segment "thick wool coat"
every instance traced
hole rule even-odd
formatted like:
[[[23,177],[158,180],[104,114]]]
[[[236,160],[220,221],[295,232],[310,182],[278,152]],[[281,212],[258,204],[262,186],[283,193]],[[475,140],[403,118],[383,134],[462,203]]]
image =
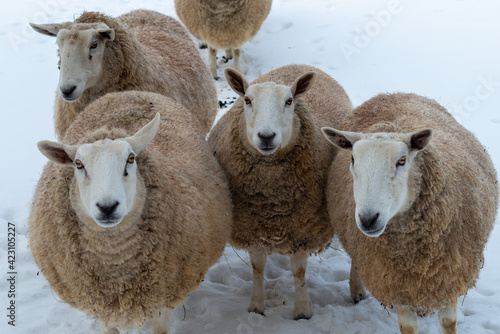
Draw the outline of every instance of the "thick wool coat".
[[[231,243],[238,248],[248,248],[257,247],[269,253],[275,252],[290,255],[300,250],[313,252],[320,251],[327,245],[333,236],[333,229],[330,224],[326,209],[325,192],[328,170],[337,150],[324,139],[319,127],[339,125],[341,120],[352,110],[352,105],[344,90],[334,79],[314,67],[303,65],[289,65],[275,70],[259,78],[253,83],[272,82],[291,86],[296,78],[308,71],[314,71],[317,75],[311,89],[300,98],[295,106],[293,139],[288,146],[280,149],[270,156],[261,155],[248,141],[246,134],[245,117],[243,111],[243,99],[239,98],[234,105],[215,126],[210,135],[209,142],[215,155],[228,176],[233,200],[234,212],[234,222]]]
[[[116,324],[122,328],[139,327],[161,307],[173,308],[184,300],[190,292],[196,289],[210,266],[219,259],[230,235],[232,219],[231,214],[231,201],[225,175],[210,151],[204,137],[204,131],[190,112],[174,101],[158,94],[132,91],[108,94],[90,105],[75,120],[69,129],[65,141],[69,144],[91,143],[97,140],[122,138],[133,134],[154,117],[157,112],[161,113],[161,125],[155,138],[137,157],[138,181],[145,186],[146,196],[143,208],[126,216],[120,224],[112,228],[102,228],[91,219],[82,218],[78,211],[79,192],[72,166],[62,167],[51,162],[47,164],[36,189],[29,221],[30,249],[37,265],[59,297],[68,304],[110,324]]]
[[[496,172],[487,152],[474,135],[463,127],[441,106],[435,101],[413,94],[380,94],[358,107],[342,122],[341,130],[369,133],[378,132],[408,133],[425,128],[433,128],[433,136],[426,148],[417,155],[410,173],[410,182],[416,195],[409,210],[395,216],[390,220],[384,233],[377,238],[367,237],[356,227],[352,177],[349,168],[351,157],[349,150],[340,152],[331,167],[327,192],[328,206],[331,222],[345,249],[352,259],[366,288],[384,305],[407,305],[420,314],[428,314],[441,309],[448,304],[456,302],[458,297],[467,293],[474,285],[483,262],[483,250],[495,220],[498,202],[498,188]]]
[[[113,18],[97,12],[85,12],[74,21],[83,24],[104,23],[115,31],[115,40],[107,42],[103,60],[102,75],[97,85],[85,90],[80,99],[74,102],[65,102],[58,93],[56,96],[54,117],[57,137],[64,140],[64,134],[75,118],[89,104],[107,93],[131,90],[156,92],[174,99],[196,115],[203,127],[203,132],[208,133],[212,126],[217,112],[217,95],[213,79],[187,31],[180,22],[168,16],[150,10],[136,10],[117,18]],[[73,24],[69,24],[70,30]]]
[[[191,34],[216,49],[240,48],[242,44],[255,36],[269,13],[271,8],[272,0],[218,0],[214,1],[200,0],[175,0],[175,4],[176,12]]]

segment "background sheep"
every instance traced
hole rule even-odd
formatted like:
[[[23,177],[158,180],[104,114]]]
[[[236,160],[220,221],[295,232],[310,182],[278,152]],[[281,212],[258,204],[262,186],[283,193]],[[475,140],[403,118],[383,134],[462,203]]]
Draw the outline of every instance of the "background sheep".
[[[228,176],[233,199],[234,221],[231,243],[236,247],[248,249],[253,268],[253,288],[249,310],[263,314],[265,304],[263,276],[267,253],[278,253],[290,256],[295,282],[295,302],[294,319],[310,318],[312,313],[305,281],[305,272],[309,253],[321,251],[331,240],[334,233],[326,212],[325,191],[328,168],[337,151],[324,140],[319,127],[331,122],[338,124],[352,108],[350,100],[341,86],[328,75],[314,67],[303,65],[292,65],[279,68],[261,77],[250,86],[239,73],[231,69],[226,69],[226,76],[231,87],[241,96],[230,111],[217,123],[210,135],[209,142],[219,162]]]
[[[204,140],[204,133],[192,115],[185,108],[166,97],[151,93],[130,91],[108,94],[87,107],[75,120],[68,130],[64,144],[44,141],[39,143],[40,150],[53,161],[48,163],[37,186],[29,222],[30,248],[36,263],[56,293],[67,303],[99,319],[103,333],[109,333],[106,328],[140,326],[157,311],[165,308],[153,324],[153,333],[166,333],[167,311],[182,302],[189,292],[197,288],[209,267],[219,258],[229,237],[231,228],[231,208],[226,179]],[[157,112],[161,114],[161,125],[156,119],[132,137],[124,138],[140,129]],[[145,148],[159,124],[159,129],[154,140]]]
[[[226,59],[231,59],[234,55],[234,66],[236,70],[241,72],[240,63],[241,48],[242,44],[255,36],[269,13],[271,8],[272,0],[175,0],[175,6],[177,14],[192,35],[209,45],[209,68],[212,76],[218,80],[216,60],[217,49],[226,49]]]
[[[145,10],[137,10],[114,18],[95,12],[85,12],[73,22],[54,24],[31,24],[34,30],[45,35],[57,36],[60,74],[54,114],[56,133],[60,140],[64,139],[64,133],[78,113],[82,111],[88,104],[109,92],[129,90],[138,90],[156,92],[172,98],[196,114],[203,126],[206,134],[210,129],[217,112],[217,99],[215,87],[205,64],[199,56],[198,52],[185,28],[175,19],[153,11]]]
[[[483,249],[494,223],[498,200],[496,172],[488,155],[474,135],[459,125],[444,108],[434,101],[417,95],[400,93],[378,95],[357,108],[343,121],[342,128],[351,132],[338,131],[330,128],[323,129],[326,138],[338,147],[346,149],[338,155],[331,167],[327,192],[328,208],[332,224],[344,247],[352,259],[351,276],[351,295],[356,300],[364,296],[362,281],[375,297],[385,305],[396,305],[401,333],[417,333],[417,314],[423,315],[439,310],[439,319],[444,333],[456,333],[456,300],[474,286],[483,261]]]

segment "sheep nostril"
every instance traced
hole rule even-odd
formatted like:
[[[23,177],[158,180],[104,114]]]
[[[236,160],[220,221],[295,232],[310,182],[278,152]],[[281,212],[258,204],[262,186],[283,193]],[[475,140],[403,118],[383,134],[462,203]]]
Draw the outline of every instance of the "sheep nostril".
[[[98,203],[96,203],[97,208],[98,207],[102,214],[109,218],[116,210],[117,206],[118,208],[119,203],[117,200],[114,204],[110,205],[102,205]]]
[[[64,87],[66,88],[61,87],[61,91],[65,96],[69,96],[75,91],[76,87],[77,86],[72,86],[68,87]]]
[[[274,132],[271,134],[264,134],[260,132],[258,133],[258,137],[264,140],[268,140],[273,139],[276,135],[276,133]]]
[[[376,215],[367,215],[359,216],[361,223],[367,230],[373,230],[373,229],[377,222],[379,217],[379,213],[374,214]]]

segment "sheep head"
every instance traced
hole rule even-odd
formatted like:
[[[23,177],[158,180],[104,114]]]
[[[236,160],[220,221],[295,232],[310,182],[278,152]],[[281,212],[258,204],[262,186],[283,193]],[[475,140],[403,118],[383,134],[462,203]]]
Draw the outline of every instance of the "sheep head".
[[[289,86],[268,82],[259,84],[249,85],[242,75],[234,69],[226,68],[225,73],[228,82],[234,91],[244,98],[244,102],[243,106],[246,124],[246,136],[249,142],[257,151],[263,155],[270,155],[276,152],[280,148],[287,147],[297,133],[294,133],[294,124],[295,116],[294,109],[298,98],[308,91],[314,80],[315,76],[315,72],[308,72],[297,78],[293,84]]]
[[[324,127],[322,131],[327,140],[337,147],[352,151],[352,158],[350,169],[353,179],[353,193],[356,206],[355,211],[355,218],[358,228],[366,235],[372,237],[380,236],[384,231],[390,219],[397,214],[406,210],[413,199],[410,193],[416,189],[411,189],[410,172],[415,158],[419,151],[423,150],[431,140],[432,130],[426,129],[408,134],[394,133],[371,133],[367,134],[343,131]]]
[[[57,38],[60,59],[59,66],[60,72],[58,90],[61,97],[68,102],[73,102],[78,100],[85,90],[97,85],[101,79],[104,59],[104,52],[107,42],[112,42],[115,37],[115,32],[103,23],[77,23],[68,22],[57,24],[30,24],[34,30],[40,33]]]
[[[91,144],[85,144],[74,146],[56,142],[42,141],[38,143],[39,150],[50,160],[60,165],[73,166],[80,196],[79,211],[91,218],[101,227],[112,227],[118,225],[132,209],[137,201],[143,201],[143,196],[138,196],[137,165],[134,159],[154,138],[158,130],[161,116],[157,113],[156,117],[133,136],[125,138],[112,140],[108,139],[97,141]]]

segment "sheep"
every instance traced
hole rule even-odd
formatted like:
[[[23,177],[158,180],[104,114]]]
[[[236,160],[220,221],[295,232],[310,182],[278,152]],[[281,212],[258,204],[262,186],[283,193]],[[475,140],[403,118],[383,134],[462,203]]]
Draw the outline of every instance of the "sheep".
[[[267,254],[276,253],[290,256],[291,268],[295,283],[295,306],[293,314],[294,319],[308,319],[313,315],[304,278],[309,252],[320,252],[329,244],[334,232],[327,215],[325,193],[328,168],[337,151],[323,139],[320,127],[330,123],[339,124],[346,114],[353,109],[349,98],[343,89],[333,78],[316,68],[304,65],[288,65],[272,71],[258,79],[251,85],[235,70],[228,68],[224,71],[229,84],[235,92],[241,96],[214,127],[208,139],[214,153],[227,175],[232,193],[234,221],[230,243],[235,247],[248,250],[253,268],[253,286],[249,311],[264,314],[265,304],[263,277]]]
[[[345,118],[342,127],[346,132],[324,127],[323,134],[333,145],[344,150],[337,156],[330,169],[327,194],[328,209],[333,227],[345,249],[352,259],[350,282],[351,296],[356,302],[365,297],[364,285],[384,306],[396,306],[401,333],[418,333],[417,315],[426,315],[436,311],[444,334],[456,333],[457,309],[457,298],[474,286],[483,261],[483,250],[495,220],[498,202],[498,187],[495,169],[486,151],[473,134],[463,127],[436,101],[413,94],[396,93],[379,95],[364,103]]]
[[[31,24],[34,30],[40,33],[57,38],[60,74],[54,114],[56,133],[59,140],[63,140],[65,131],[80,112],[90,103],[107,93],[129,90],[137,90],[155,92],[173,98],[195,114],[201,122],[206,133],[210,130],[216,114],[218,101],[215,86],[207,68],[185,28],[177,20],[154,11],[144,10],[137,10],[114,18],[95,12],[85,12],[73,22],[54,24]]]
[[[79,115],[68,129],[64,143],[43,141],[38,144],[40,151],[51,160],[46,166],[37,186],[29,220],[29,236],[30,248],[36,263],[52,288],[64,302],[99,319],[102,333],[118,333],[117,328],[141,327],[146,320],[153,316],[152,333],[167,333],[169,310],[182,302],[190,292],[197,288],[210,266],[219,259],[230,235],[232,221],[230,193],[225,175],[210,151],[201,127],[193,115],[175,101],[155,93],[134,91],[107,94],[91,104]],[[156,117],[142,128],[156,113]]]
[[[175,0],[175,7],[177,15],[187,28],[191,34],[209,46],[209,68],[210,72],[215,79],[218,80],[216,59],[217,49],[226,49],[226,61],[234,57],[234,68],[241,73],[240,60],[242,44],[254,37],[259,30],[263,22],[268,17],[273,0]]]

